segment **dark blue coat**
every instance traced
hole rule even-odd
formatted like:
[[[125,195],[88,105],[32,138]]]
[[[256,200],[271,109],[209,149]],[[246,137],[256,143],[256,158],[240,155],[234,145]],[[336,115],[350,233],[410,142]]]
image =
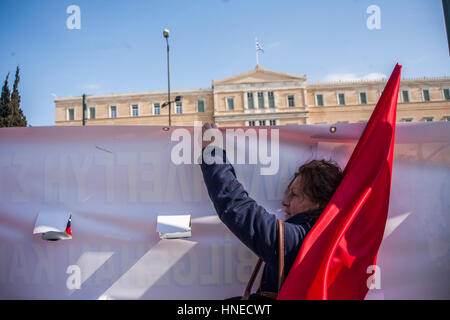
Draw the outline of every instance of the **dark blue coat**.
[[[261,291],[278,293],[278,235],[277,216],[269,213],[252,199],[237,179],[234,169],[231,164],[226,164],[226,155],[223,151],[224,164],[207,164],[202,161],[201,168],[208,192],[221,221],[251,250],[266,263],[261,284]],[[284,222],[284,228],[285,268],[284,273],[286,277],[295,260],[304,239],[323,209],[314,210],[295,215]],[[218,153],[223,150],[215,148]]]

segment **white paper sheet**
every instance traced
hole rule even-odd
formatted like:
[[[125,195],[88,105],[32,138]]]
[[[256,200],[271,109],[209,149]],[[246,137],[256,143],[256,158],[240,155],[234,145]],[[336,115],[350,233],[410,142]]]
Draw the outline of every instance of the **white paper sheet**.
[[[159,215],[157,218],[157,226],[156,230],[159,234],[161,238],[172,238],[191,237],[191,215]]]
[[[71,213],[67,211],[40,211],[37,217],[33,234],[51,232],[51,231],[56,232],[65,232]]]

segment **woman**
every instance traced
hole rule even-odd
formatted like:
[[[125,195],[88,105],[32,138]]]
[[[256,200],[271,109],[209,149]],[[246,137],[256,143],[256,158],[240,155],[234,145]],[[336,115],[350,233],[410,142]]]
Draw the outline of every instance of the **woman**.
[[[284,238],[284,274],[282,278],[287,275],[294,262],[304,239],[318,218],[337,188],[343,176],[341,169],[333,162],[322,160],[313,160],[301,166],[289,183],[286,194],[282,202],[286,213],[284,222],[281,227],[275,215],[269,213],[251,198],[237,179],[234,169],[231,164],[226,164],[226,155],[224,150],[202,141],[202,151],[206,147],[215,149],[209,150],[212,156],[222,156],[225,164],[207,164],[202,160],[201,168],[208,193],[221,220],[230,230],[236,236],[265,263],[260,287],[257,293],[250,295],[249,299],[275,299],[279,290],[279,253],[278,232],[282,226]],[[207,129],[218,130],[216,125],[206,123],[202,128],[203,134]],[[217,155],[216,151],[222,153]]]

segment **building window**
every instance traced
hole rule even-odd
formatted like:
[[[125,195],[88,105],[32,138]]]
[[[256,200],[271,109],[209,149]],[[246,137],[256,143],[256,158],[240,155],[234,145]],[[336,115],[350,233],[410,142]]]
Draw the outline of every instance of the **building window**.
[[[138,104],[132,104],[131,107],[131,114],[133,117],[137,117],[139,114]]]
[[[263,92],[259,92],[257,93],[258,97],[258,108],[264,108],[264,97]]]
[[[160,103],[158,102],[156,103],[154,103],[153,106],[153,114],[156,115],[160,115],[161,110]]]
[[[89,119],[95,119],[95,107],[89,107]]]
[[[248,107],[249,109],[253,109],[254,107],[254,101],[253,92],[249,92],[247,93],[248,103]]]
[[[423,120],[425,122],[432,122],[434,119],[434,117],[424,117]]]
[[[265,126],[266,125],[265,122],[266,124],[265,120],[260,120],[259,123],[260,126]]]
[[[278,120],[269,120],[270,127],[271,126],[276,126],[277,125],[276,121]]]
[[[295,102],[294,95],[288,95],[288,106],[291,107],[295,107]]]
[[[74,119],[74,110],[73,108],[69,108],[68,110],[67,108],[67,120],[69,121],[73,121]]]
[[[443,121],[448,122],[450,122],[450,116],[444,116],[443,119]]]
[[[345,105],[345,94],[343,93],[339,93],[338,96],[338,101],[339,105]]]
[[[443,89],[444,99],[446,100],[450,100],[450,88],[445,88]]]
[[[233,97],[229,97],[228,99],[227,97],[227,109],[230,110],[234,110],[234,99]]]
[[[109,112],[110,118],[116,118],[117,116],[117,107],[114,105],[113,105],[109,107]]]
[[[426,101],[430,101],[430,98],[429,89],[424,89],[422,90],[423,96],[423,100]]]
[[[268,98],[269,108],[275,108],[274,92],[273,91],[269,91],[268,94]]]
[[[360,92],[360,104],[367,104],[367,96],[366,92]]]
[[[322,106],[324,105],[323,100],[323,94],[316,94],[316,106]]]
[[[402,117],[401,122],[412,122],[413,118],[403,118]]]
[[[182,102],[180,101],[176,101],[175,104],[175,113],[177,114],[181,114],[183,113],[182,106]]]
[[[409,98],[409,91],[407,90],[402,90],[402,98],[404,103],[408,103],[410,101]]]
[[[255,126],[255,124],[256,126],[255,121],[248,121],[248,126]]]
[[[198,100],[197,102],[197,106],[198,112],[205,112],[204,104],[204,100]]]

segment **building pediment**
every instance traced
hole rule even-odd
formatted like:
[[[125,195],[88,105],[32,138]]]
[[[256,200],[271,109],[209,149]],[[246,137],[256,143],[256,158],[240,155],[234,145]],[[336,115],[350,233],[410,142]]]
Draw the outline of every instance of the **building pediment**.
[[[249,84],[258,83],[283,82],[302,81],[306,81],[306,75],[302,76],[299,76],[278,72],[264,69],[258,65],[257,65],[255,69],[242,73],[226,78],[219,80],[213,80],[212,84],[215,88],[217,86],[230,85]]]

